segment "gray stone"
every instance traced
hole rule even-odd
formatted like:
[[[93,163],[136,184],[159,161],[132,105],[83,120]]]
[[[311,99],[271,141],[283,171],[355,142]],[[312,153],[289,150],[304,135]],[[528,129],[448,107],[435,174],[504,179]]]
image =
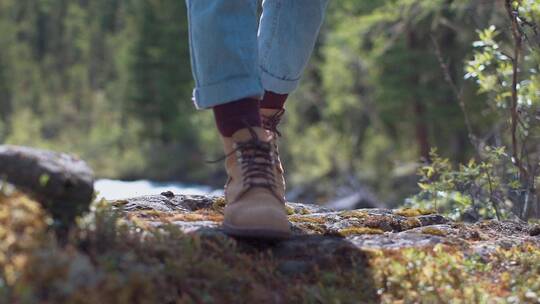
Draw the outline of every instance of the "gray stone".
[[[325,257],[336,256],[336,251],[346,251],[349,256],[355,256],[354,250],[393,250],[412,247],[429,247],[438,244],[457,245],[465,250],[484,253],[498,246],[509,246],[527,242],[540,243],[539,237],[531,237],[526,223],[510,221],[488,221],[471,224],[453,222],[442,215],[432,214],[407,217],[396,214],[395,210],[387,209],[363,209],[348,211],[335,211],[321,206],[295,203],[287,203],[293,235],[289,240],[275,243],[252,240],[238,240],[238,245],[245,250],[269,248],[273,255],[289,262],[280,266],[283,273],[292,274],[313,266],[321,267],[329,262]],[[158,227],[172,224],[184,232],[210,238],[228,238],[220,228],[223,204],[223,197],[177,195],[167,192],[161,195],[146,196],[111,202],[115,206],[121,210],[128,219],[133,216],[137,216],[139,222],[145,222],[151,227]]]
[[[40,202],[53,217],[60,226],[68,226],[76,216],[87,210],[93,198],[94,189],[93,185],[94,179],[92,170],[85,162],[71,155],[26,147],[0,145],[0,177],[20,190],[28,194]]]

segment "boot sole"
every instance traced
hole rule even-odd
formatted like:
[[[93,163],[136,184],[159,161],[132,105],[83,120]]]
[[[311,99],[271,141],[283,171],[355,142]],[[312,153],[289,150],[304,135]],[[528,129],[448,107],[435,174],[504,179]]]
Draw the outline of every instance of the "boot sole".
[[[279,231],[266,229],[254,228],[248,228],[250,229],[236,227],[223,223],[222,227],[225,233],[230,236],[240,238],[252,239],[275,240],[285,240],[291,237],[291,233],[289,232]]]

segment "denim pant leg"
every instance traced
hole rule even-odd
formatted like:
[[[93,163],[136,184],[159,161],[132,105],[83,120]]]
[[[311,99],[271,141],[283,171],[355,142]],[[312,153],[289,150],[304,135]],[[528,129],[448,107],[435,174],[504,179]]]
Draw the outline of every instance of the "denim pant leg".
[[[260,96],[264,93],[259,75],[257,33],[257,14],[258,0],[186,0],[188,12],[190,47],[192,70],[195,81],[195,87],[193,97],[195,105],[199,109],[209,108],[216,105],[251,96]]]
[[[258,36],[259,50],[259,61],[261,72],[261,79],[264,89],[277,93],[283,94],[292,92],[297,87],[303,71],[306,66],[311,54],[323,21],[328,0],[263,0],[263,13],[261,18]]]

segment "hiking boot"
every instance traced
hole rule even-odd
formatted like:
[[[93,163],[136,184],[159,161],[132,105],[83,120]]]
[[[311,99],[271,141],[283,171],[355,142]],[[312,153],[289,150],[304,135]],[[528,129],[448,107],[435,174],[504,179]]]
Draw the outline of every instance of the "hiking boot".
[[[276,180],[277,191],[280,195],[284,197],[286,188],[284,176],[284,170],[280,159],[278,145],[278,138],[281,137],[281,134],[277,128],[285,111],[284,109],[279,109],[261,108],[260,110],[261,120],[263,128],[271,132],[272,134],[272,138],[271,142],[275,153]]]
[[[273,239],[285,239],[291,234],[285,206],[285,200],[277,185],[277,179],[276,154],[272,142],[273,138],[272,133],[258,127],[237,130],[231,137],[222,137],[226,154],[225,165],[228,177],[225,189],[226,206],[224,212],[223,228],[226,234],[239,237]]]

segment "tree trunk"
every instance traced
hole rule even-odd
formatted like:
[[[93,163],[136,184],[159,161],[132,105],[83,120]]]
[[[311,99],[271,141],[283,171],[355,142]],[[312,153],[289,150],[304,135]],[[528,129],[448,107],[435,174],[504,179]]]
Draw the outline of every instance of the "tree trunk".
[[[430,150],[428,125],[426,124],[425,113],[425,106],[415,92],[411,101],[413,105],[414,109],[415,128],[417,145],[420,157],[426,160],[429,160],[429,152]],[[419,43],[418,39],[416,35],[413,31],[409,31],[407,37],[407,46],[413,54]],[[409,87],[414,90],[420,85],[419,80],[418,74],[412,74],[409,79]]]

